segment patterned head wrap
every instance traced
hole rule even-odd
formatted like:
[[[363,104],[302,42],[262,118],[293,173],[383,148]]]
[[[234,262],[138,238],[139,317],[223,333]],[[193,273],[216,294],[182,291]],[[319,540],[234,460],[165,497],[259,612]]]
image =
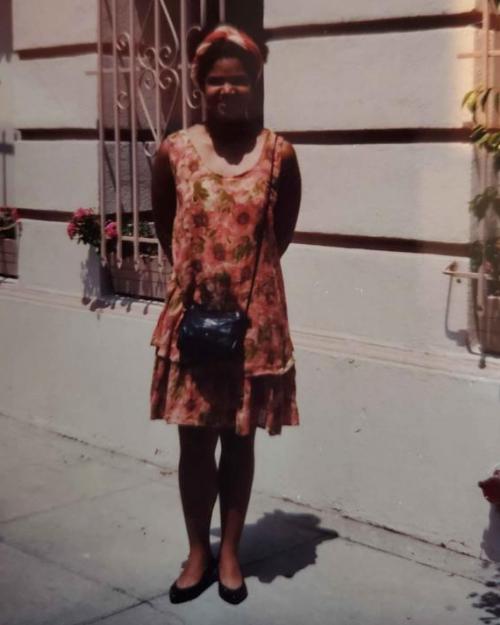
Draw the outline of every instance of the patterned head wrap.
[[[247,52],[253,57],[256,68],[256,78],[258,79],[262,73],[263,63],[263,58],[260,49],[252,38],[244,32],[230,25],[220,25],[208,34],[198,46],[195,52],[191,68],[191,76],[194,83],[199,87],[197,78],[200,60],[213,44],[218,41],[225,40],[232,42]]]

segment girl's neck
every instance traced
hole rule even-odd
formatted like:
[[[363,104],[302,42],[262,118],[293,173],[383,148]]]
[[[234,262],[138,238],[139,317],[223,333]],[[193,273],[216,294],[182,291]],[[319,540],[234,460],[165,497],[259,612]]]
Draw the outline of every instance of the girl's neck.
[[[208,117],[205,123],[205,127],[214,144],[219,143],[243,143],[254,140],[261,130],[261,125],[254,119],[241,119],[228,121],[228,120],[221,121],[221,120]]]

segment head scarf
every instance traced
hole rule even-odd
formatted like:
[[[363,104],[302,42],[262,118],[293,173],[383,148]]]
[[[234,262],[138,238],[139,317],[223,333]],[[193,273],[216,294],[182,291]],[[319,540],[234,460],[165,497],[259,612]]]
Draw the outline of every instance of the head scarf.
[[[191,76],[193,81],[198,87],[197,78],[199,63],[201,58],[211,46],[215,42],[221,40],[227,40],[237,45],[253,56],[256,64],[257,71],[256,78],[258,79],[262,72],[263,64],[263,60],[261,52],[254,40],[250,36],[234,27],[229,25],[220,25],[208,34],[198,46],[195,52],[191,68]]]

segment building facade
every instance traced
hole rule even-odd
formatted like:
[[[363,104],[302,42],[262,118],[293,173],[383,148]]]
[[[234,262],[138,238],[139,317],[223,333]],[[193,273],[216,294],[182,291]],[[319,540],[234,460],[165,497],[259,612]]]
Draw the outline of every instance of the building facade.
[[[282,260],[296,357],[300,427],[284,429],[281,437],[258,436],[255,489],[321,508],[337,509],[349,517],[390,528],[479,557],[489,552],[483,537],[493,519],[477,485],[500,459],[498,432],[500,366],[493,356],[482,367],[472,319],[470,282],[442,273],[455,259],[465,268],[472,229],[468,206],[480,183],[474,149],[469,140],[470,115],[460,104],[477,79],[477,60],[466,54],[479,49],[481,10],[473,0],[436,0],[341,3],[330,0],[266,0],[250,9],[225,2],[226,19],[251,29],[262,28],[270,50],[263,81],[263,123],[286,136],[296,147],[303,178],[303,200],[295,238]],[[99,137],[99,90],[98,1],[79,0],[14,0],[2,3],[0,18],[0,128],[2,132],[2,204],[19,208],[22,221],[17,275],[0,282],[0,329],[3,361],[0,379],[0,411],[86,441],[175,468],[177,463],[177,434],[174,427],[149,420],[149,387],[154,354],[149,339],[163,302],[111,294],[97,255],[67,238],[67,218],[77,207],[99,207],[104,195],[99,156],[106,158],[108,179],[117,173],[111,164],[117,133]],[[147,208],[147,158],[140,157],[141,203]],[[165,0],[176,29],[180,19],[180,1]],[[123,131],[123,163],[131,150],[132,136]],[[208,18],[216,20],[219,3],[205,3]],[[137,2],[132,8],[139,24],[147,2]]]

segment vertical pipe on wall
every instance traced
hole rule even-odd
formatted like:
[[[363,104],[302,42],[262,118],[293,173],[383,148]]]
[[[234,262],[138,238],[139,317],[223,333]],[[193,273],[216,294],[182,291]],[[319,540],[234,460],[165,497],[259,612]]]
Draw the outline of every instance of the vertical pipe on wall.
[[[225,22],[226,18],[226,11],[225,0],[219,0],[219,21],[221,22]]]

